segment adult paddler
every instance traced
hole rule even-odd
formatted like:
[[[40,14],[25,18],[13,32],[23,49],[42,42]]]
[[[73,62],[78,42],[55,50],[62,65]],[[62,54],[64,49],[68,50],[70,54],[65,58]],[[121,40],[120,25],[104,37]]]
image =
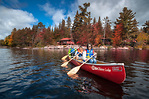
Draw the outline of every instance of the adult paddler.
[[[96,51],[95,53],[94,51],[91,44],[89,44],[91,43],[87,44],[87,49],[84,51],[83,56],[84,61],[91,57],[92,55],[96,54],[97,55]],[[96,57],[97,56],[94,56],[90,59],[89,59],[88,63],[96,63],[97,62]]]

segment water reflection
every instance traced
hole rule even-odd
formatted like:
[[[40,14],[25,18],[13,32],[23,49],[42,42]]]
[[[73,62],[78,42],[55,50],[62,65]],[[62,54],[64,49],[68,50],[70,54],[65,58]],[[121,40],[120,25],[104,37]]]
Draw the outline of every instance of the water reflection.
[[[125,63],[126,75],[126,80],[120,85],[111,82],[101,78],[82,70],[79,71],[75,77],[71,78],[67,76],[67,72],[75,66],[69,63],[67,68],[61,67],[62,62],[61,58],[66,55],[68,50],[52,50],[47,49],[45,50],[41,49],[37,50],[37,49],[30,50],[22,49],[17,49],[13,48],[11,49],[0,49],[0,60],[2,61],[0,65],[0,98],[4,99],[7,98],[23,98],[21,97],[28,98],[58,98],[56,99],[62,98],[66,99],[67,98],[106,98],[119,99],[123,98],[123,99],[139,97],[137,98],[148,98],[149,86],[149,50],[97,50],[98,56],[98,60],[109,62],[121,62]]]
[[[108,97],[116,99],[122,99],[123,93],[124,95],[122,88],[119,84],[116,84],[112,82],[97,76],[85,71],[81,70],[80,69],[79,74],[75,75],[75,78],[79,80],[80,80],[79,87],[77,85],[76,90],[79,92],[86,93],[90,94],[88,93],[94,93],[102,95],[106,97]],[[74,80],[74,77],[73,78]]]
[[[95,51],[98,53],[98,60],[110,62],[123,62],[127,64],[128,63],[134,63],[136,61],[142,62],[149,63],[149,50],[126,50],[118,49],[116,50],[99,50]]]

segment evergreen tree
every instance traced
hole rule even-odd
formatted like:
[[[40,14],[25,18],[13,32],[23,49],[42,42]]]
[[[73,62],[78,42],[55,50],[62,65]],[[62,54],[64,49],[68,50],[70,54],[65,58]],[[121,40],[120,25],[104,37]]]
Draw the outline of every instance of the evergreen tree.
[[[79,17],[79,20],[81,24],[89,24],[91,20],[90,16],[90,12],[87,12],[87,9],[90,5],[90,3],[84,3],[83,6],[85,7],[79,6],[79,8],[81,12],[78,17]]]
[[[131,39],[131,36],[129,36],[133,33],[132,30],[133,26],[134,28],[133,21],[136,13],[133,13],[132,10],[128,10],[127,7],[124,7],[123,10],[124,11],[119,13],[120,15],[120,16],[117,20],[116,24],[118,24],[122,23],[123,25],[122,38],[122,40]]]
[[[93,25],[96,24],[96,18],[94,17],[93,21]]]
[[[79,15],[77,10],[75,17],[74,16],[74,21],[72,29],[72,33],[73,32],[77,31],[80,26],[79,18],[78,15]]]
[[[100,19],[100,15],[98,21],[99,32],[99,35],[103,35],[103,29],[102,24]]]
[[[67,22],[67,32],[69,38],[70,36],[72,40],[73,39],[72,35],[71,26],[71,19],[72,18],[68,17]]]
[[[138,23],[135,18],[132,22],[132,27],[131,32],[133,32],[129,34],[131,35],[129,35],[131,40],[132,41],[136,39],[139,33],[139,30],[137,26],[138,26]]]
[[[71,28],[71,19],[72,18],[68,17],[67,22],[67,27],[68,29]]]
[[[143,30],[146,34],[147,32],[149,36],[149,21],[145,21],[147,22],[143,25]]]
[[[108,17],[107,17],[105,18],[104,19],[104,25],[105,23],[104,30],[104,35],[103,36],[105,39],[113,37],[112,36],[111,23],[111,19],[110,21]]]
[[[90,3],[84,3],[83,6],[85,7],[79,6],[79,8],[81,12],[82,13],[78,13],[78,10],[75,16],[73,27],[72,29],[74,41],[77,42],[78,42],[81,37],[83,37],[83,35],[82,35],[84,31],[84,29],[87,29],[86,34],[90,32],[91,31],[91,27],[90,23],[91,19],[90,12],[87,12],[87,9],[90,5]]]

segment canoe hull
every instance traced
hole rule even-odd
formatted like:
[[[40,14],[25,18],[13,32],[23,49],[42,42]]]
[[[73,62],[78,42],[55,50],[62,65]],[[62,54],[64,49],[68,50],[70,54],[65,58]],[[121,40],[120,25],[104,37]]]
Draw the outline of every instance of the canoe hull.
[[[125,81],[126,75],[124,65],[124,63],[109,63],[97,64],[87,63],[83,65],[82,65],[81,69],[82,69],[89,72],[99,76],[106,79],[118,84],[120,84]],[[78,61],[74,59],[72,59],[71,63],[75,65],[76,66],[78,66],[82,64],[83,62]]]

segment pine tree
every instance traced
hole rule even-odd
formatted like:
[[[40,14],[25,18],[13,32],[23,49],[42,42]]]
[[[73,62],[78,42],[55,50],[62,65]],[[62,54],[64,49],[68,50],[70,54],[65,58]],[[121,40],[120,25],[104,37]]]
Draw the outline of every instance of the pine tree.
[[[84,3],[83,6],[85,7],[79,6],[79,8],[81,12],[79,15],[79,20],[81,23],[82,24],[89,24],[91,20],[90,16],[90,12],[87,12],[87,9],[90,5],[90,3]]]
[[[107,17],[105,18],[104,19],[104,25],[105,23],[104,30],[104,35],[103,36],[105,39],[113,37],[112,36],[111,23],[111,19],[110,21],[108,17]]]
[[[67,22],[67,27],[68,29],[71,28],[71,19],[72,18],[68,17]]]
[[[90,3],[84,3],[83,6],[85,7],[79,6],[79,8],[81,12],[82,13],[78,13],[78,10],[75,16],[73,27],[72,29],[74,41],[77,42],[81,39],[79,38],[81,38],[85,35],[82,35],[85,29],[87,30],[86,33],[86,34],[91,32],[91,27],[90,22],[92,19],[90,15],[90,12],[87,12],[87,9],[90,5]]]
[[[67,22],[67,28],[68,38],[69,36],[72,40],[73,39],[72,35],[71,24],[71,19],[72,18],[68,17]]]
[[[139,30],[137,26],[138,26],[138,23],[135,18],[132,22],[132,27],[131,32],[129,36],[130,36],[130,40],[133,41],[135,41],[139,33]]]
[[[143,25],[143,30],[146,34],[147,32],[149,36],[149,21],[145,21],[147,22]]]
[[[123,10],[124,11],[119,13],[120,15],[120,16],[117,20],[116,24],[118,24],[122,23],[123,25],[122,38],[122,40],[131,39],[130,35],[131,35],[132,32],[133,34],[132,29],[134,26],[133,25],[133,21],[136,13],[133,13],[132,10],[128,10],[127,7],[124,7]]]
[[[99,32],[99,35],[103,35],[103,29],[102,24],[100,19],[100,15],[98,21]]]
[[[96,24],[96,18],[94,17],[93,21],[93,25]]]

